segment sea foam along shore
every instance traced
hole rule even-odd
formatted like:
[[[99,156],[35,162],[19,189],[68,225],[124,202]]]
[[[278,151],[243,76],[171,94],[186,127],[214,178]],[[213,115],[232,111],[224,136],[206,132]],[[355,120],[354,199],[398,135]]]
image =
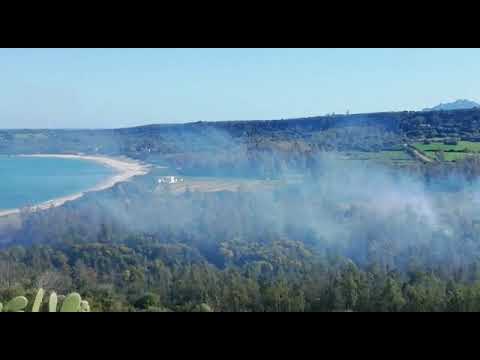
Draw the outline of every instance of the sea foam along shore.
[[[130,159],[122,158],[112,158],[104,156],[99,156],[60,154],[33,154],[31,155],[19,155],[17,156],[30,157],[49,157],[73,159],[79,159],[97,162],[112,168],[117,172],[114,175],[96,186],[83,192],[70,195],[50,200],[34,206],[29,207],[28,210],[33,211],[43,210],[48,208],[61,206],[67,202],[75,200],[90,192],[101,191],[112,187],[120,182],[124,182],[135,176],[148,174],[149,170],[149,166]],[[11,209],[9,210],[0,210],[0,217],[21,213],[21,209]]]

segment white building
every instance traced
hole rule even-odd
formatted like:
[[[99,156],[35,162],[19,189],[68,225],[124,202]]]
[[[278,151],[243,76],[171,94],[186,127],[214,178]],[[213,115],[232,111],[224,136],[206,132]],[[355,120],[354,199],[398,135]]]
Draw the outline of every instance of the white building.
[[[179,182],[183,182],[183,178],[179,178],[174,176],[164,176],[166,177],[161,177],[158,181],[158,183],[174,184]]]

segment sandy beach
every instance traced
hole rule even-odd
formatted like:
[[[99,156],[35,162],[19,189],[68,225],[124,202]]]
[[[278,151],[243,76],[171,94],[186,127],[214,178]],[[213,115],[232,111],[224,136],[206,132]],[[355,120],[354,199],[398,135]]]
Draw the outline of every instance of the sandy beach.
[[[32,157],[51,157],[71,159],[79,159],[98,162],[115,170],[116,173],[105,181],[92,188],[88,189],[83,192],[74,194],[59,198],[53,199],[37,205],[26,208],[30,211],[36,211],[61,206],[67,202],[75,200],[81,197],[87,193],[104,190],[110,188],[119,183],[124,182],[135,176],[148,174],[149,170],[149,166],[130,159],[111,158],[104,156],[74,155],[52,154],[35,154],[33,155],[19,155],[17,156]],[[0,217],[12,215],[21,213],[21,209],[0,210]]]

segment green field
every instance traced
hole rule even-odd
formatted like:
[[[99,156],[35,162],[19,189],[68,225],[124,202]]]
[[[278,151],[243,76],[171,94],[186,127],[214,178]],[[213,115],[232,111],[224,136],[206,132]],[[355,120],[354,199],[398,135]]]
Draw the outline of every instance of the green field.
[[[350,151],[342,153],[342,154],[346,159],[351,160],[368,160],[381,161],[398,162],[413,161],[412,157],[403,151],[382,151],[376,152],[354,151]]]
[[[417,143],[413,144],[415,148],[427,154],[430,158],[435,159],[438,152],[443,151],[445,161],[455,161],[463,159],[468,156],[471,156],[480,153],[480,142],[459,141],[456,145],[448,145],[441,142],[433,142],[429,144]]]
[[[466,157],[475,155],[473,153],[463,152],[445,152],[444,155],[445,161],[454,161],[463,159]]]
[[[459,141],[457,145],[447,145],[440,142],[432,142],[431,144],[415,143],[414,146],[418,149],[426,152],[431,151],[444,151],[464,152],[469,153],[476,152],[480,152],[480,142]]]

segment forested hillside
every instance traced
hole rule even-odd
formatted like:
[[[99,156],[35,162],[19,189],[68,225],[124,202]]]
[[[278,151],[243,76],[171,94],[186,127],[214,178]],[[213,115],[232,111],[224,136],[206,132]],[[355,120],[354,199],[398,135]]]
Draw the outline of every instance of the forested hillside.
[[[157,125],[111,130],[0,130],[0,153],[8,154],[42,152],[77,152],[128,155],[134,157],[143,157],[153,154],[164,154],[202,150],[220,149],[228,144],[224,138],[232,139],[243,144],[270,146],[268,141],[281,141],[302,143],[316,148],[357,149],[398,147],[403,140],[413,140],[438,137],[455,137],[465,140],[479,138],[480,109],[468,110],[383,113],[326,116],[283,120],[261,121],[200,122],[184,124]],[[357,130],[357,141],[352,143],[351,139],[340,135],[348,134],[351,129]],[[375,129],[378,133],[372,136],[367,133]]]

